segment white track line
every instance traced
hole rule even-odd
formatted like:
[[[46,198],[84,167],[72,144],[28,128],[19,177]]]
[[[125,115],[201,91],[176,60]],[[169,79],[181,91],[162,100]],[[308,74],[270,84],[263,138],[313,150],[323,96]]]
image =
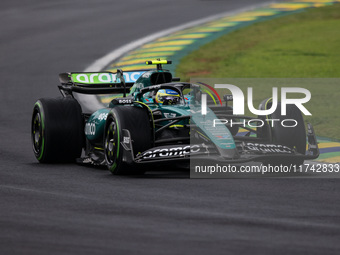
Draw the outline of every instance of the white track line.
[[[236,15],[237,14],[271,4],[276,1],[272,1],[254,5],[243,8],[237,9],[237,10],[214,15],[201,19],[183,24],[178,26],[167,29],[161,31],[147,36],[131,42],[112,51],[107,54],[94,62],[87,67],[83,72],[100,71],[107,67],[110,63],[116,60],[124,55],[130,51],[139,47],[154,40],[172,33],[192,27],[200,25],[207,22],[213,21],[226,16]]]

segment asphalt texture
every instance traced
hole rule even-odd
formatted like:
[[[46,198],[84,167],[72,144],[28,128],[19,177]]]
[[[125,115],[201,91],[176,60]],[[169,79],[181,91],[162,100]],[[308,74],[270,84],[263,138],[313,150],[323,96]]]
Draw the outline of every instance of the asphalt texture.
[[[30,138],[30,121],[34,102],[40,97],[58,97],[58,73],[68,71],[82,71],[95,60],[126,43],[155,32],[214,14],[237,9],[261,1],[215,1],[181,0],[113,1],[106,0],[92,1],[44,1],[40,0],[20,1],[2,0],[0,12],[0,117],[0,254],[212,254],[338,254],[340,249],[340,230],[339,179],[276,178],[272,179],[188,179],[188,173],[175,168],[147,172],[144,176],[122,177],[113,176],[106,170],[69,164],[49,165],[39,164],[33,155]]]

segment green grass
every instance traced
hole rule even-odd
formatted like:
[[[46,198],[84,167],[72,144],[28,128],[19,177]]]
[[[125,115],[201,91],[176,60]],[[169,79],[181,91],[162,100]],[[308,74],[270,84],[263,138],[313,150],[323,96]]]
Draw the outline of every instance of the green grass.
[[[309,9],[300,13],[285,16],[267,21],[257,23],[225,35],[193,52],[182,59],[176,70],[176,75],[186,81],[193,77],[232,78],[340,78],[340,3],[331,6]],[[301,86],[311,90],[312,100],[306,106],[313,116],[304,118],[314,125],[317,135],[340,139],[339,129],[340,125],[340,79],[318,80],[305,80]],[[271,96],[269,86],[258,84],[254,86],[255,96],[255,107],[263,98]],[[278,87],[287,85],[278,84]],[[256,90],[260,91],[256,95]]]

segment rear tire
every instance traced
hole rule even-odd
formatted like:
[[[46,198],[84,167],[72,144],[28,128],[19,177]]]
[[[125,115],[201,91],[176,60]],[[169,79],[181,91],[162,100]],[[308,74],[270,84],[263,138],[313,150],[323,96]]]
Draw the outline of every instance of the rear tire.
[[[123,140],[122,130],[126,128],[130,132],[134,156],[139,153],[141,153],[153,146],[153,128],[150,121],[148,113],[146,109],[133,106],[116,106],[111,111],[106,121],[106,125],[104,139],[104,151],[106,163],[112,174],[117,175],[141,174],[145,171],[132,162],[128,163],[123,160],[124,152],[121,143]]]
[[[56,99],[48,98],[44,98],[37,101],[34,106],[31,125],[31,132],[33,151],[38,161],[42,163],[51,163],[72,162],[81,155],[82,149],[84,142],[84,120],[83,122],[81,107],[75,99],[65,98]]]

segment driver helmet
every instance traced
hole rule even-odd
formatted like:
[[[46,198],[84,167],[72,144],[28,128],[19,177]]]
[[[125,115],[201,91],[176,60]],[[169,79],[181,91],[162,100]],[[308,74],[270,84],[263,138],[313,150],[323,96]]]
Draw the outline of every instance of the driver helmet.
[[[160,89],[156,94],[155,99],[156,103],[166,105],[172,105],[177,104],[180,102],[180,98],[179,94],[175,91],[170,89]]]

